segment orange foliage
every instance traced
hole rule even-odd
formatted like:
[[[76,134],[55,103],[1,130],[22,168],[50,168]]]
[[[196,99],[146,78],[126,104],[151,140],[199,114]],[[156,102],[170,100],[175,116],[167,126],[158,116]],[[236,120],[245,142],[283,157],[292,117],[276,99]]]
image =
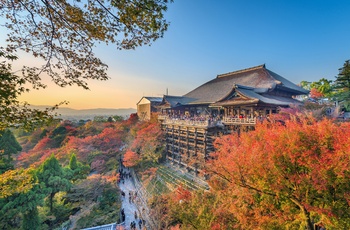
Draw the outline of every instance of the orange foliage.
[[[163,133],[158,123],[145,123],[146,125],[145,127],[141,127],[141,129],[137,131],[136,139],[134,141],[132,145],[133,150],[134,149],[141,149],[146,147],[152,149],[154,149],[159,145],[162,138]]]
[[[177,226],[172,226],[171,225],[170,230],[180,230],[181,229],[179,224],[175,225]]]
[[[191,192],[185,189],[181,186],[179,186],[176,190],[176,192],[175,201],[180,202],[185,202],[190,200],[192,195]]]
[[[350,123],[337,125],[330,120],[324,120],[317,122],[311,118],[293,115],[295,119],[286,119],[283,123],[265,124],[257,125],[255,131],[243,133],[239,136],[235,135],[224,136],[218,139],[215,143],[217,151],[208,169],[212,172],[211,185],[213,189],[225,196],[224,200],[230,204],[227,210],[235,215],[241,227],[249,229],[260,227],[269,228],[275,225],[285,226],[285,224],[298,222],[307,224],[311,224],[310,216],[315,216],[322,219],[331,226],[343,217],[343,212],[350,212],[350,206],[346,204],[350,187]],[[343,210],[347,206],[347,211]]]
[[[130,150],[128,150],[124,155],[123,164],[127,167],[132,167],[136,165],[140,159],[139,155],[134,152]]]
[[[145,179],[151,180],[156,176],[157,168],[150,168],[148,169],[144,171],[143,170],[142,177],[142,181],[147,180]]]
[[[324,94],[319,91],[315,88],[312,88],[310,92],[310,97],[313,98],[317,98],[315,99],[319,98],[324,97]]]
[[[35,146],[33,149],[35,151],[39,151],[44,150],[49,148],[49,147],[48,143],[49,144],[51,140],[49,137],[45,137],[39,141]]]

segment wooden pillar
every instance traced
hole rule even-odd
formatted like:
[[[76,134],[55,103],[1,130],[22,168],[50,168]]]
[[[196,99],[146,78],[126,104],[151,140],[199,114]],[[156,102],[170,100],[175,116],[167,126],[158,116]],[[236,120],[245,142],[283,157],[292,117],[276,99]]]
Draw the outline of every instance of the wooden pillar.
[[[174,163],[174,156],[175,158],[174,149],[174,144],[175,140],[174,133],[174,125],[172,125],[172,160]]]
[[[197,128],[195,128],[195,132],[194,143],[194,155],[197,155]]]
[[[186,142],[187,152],[187,156],[190,157],[189,146],[189,129],[190,128],[186,127]]]
[[[207,154],[207,130],[205,130],[204,135],[204,157],[206,160]]]
[[[181,150],[180,149],[181,144],[180,141],[180,135],[181,133],[180,126],[178,126],[178,134],[177,143],[179,151],[178,149],[179,155]]]

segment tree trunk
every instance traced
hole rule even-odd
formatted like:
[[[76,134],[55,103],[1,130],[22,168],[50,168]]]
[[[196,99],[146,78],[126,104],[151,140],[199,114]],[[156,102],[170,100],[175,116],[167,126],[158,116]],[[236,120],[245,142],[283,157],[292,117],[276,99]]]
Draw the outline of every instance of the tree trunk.
[[[304,218],[304,222],[306,226],[306,229],[309,230],[314,230],[314,226],[311,221],[310,214],[300,202],[295,199],[291,199],[291,201],[297,205],[300,209]]]
[[[55,193],[51,193],[50,196],[50,212],[52,215],[53,205],[53,200]]]

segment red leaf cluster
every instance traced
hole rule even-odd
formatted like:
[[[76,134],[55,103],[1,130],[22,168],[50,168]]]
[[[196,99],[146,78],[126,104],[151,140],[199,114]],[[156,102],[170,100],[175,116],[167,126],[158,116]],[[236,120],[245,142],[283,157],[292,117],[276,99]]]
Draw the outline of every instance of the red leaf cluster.
[[[212,188],[225,194],[226,201],[230,203],[230,210],[244,228],[252,228],[260,226],[273,226],[272,223],[279,224],[291,223],[296,220],[303,222],[309,214],[323,218],[324,222],[335,223],[335,219],[339,219],[344,211],[338,209],[341,202],[344,206],[349,198],[348,192],[350,180],[350,124],[336,124],[329,120],[316,121],[307,117],[299,117],[297,119],[284,120],[284,123],[264,124],[258,125],[255,131],[243,133],[239,136],[235,135],[224,136],[216,140],[216,155],[209,168],[213,173],[211,181]]]
[[[315,99],[324,97],[324,94],[320,92],[320,91],[315,88],[312,88],[310,91],[310,96],[311,98],[315,98]]]
[[[124,166],[128,167],[132,167],[136,165],[140,159],[140,156],[136,153],[130,150],[128,150],[124,155],[124,157],[123,162]]]

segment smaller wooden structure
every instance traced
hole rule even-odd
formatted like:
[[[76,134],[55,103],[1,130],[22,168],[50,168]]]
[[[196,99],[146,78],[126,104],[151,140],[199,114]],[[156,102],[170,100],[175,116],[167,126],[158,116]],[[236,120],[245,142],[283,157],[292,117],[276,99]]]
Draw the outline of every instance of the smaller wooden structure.
[[[143,96],[137,104],[137,113],[140,120],[150,120],[151,116],[152,113],[156,113],[158,111],[157,107],[162,101],[162,97],[147,97]]]

